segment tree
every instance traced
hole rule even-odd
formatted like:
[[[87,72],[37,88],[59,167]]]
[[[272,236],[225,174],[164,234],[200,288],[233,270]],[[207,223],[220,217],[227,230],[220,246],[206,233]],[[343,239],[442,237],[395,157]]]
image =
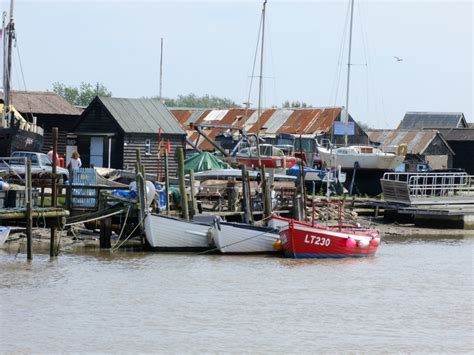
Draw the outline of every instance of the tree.
[[[200,108],[214,108],[218,109],[233,108],[237,108],[241,106],[237,104],[232,100],[227,98],[220,98],[215,96],[211,96],[207,94],[202,96],[198,96],[193,93],[191,93],[187,95],[178,95],[178,97],[174,99],[170,98],[162,98],[162,99],[166,107],[177,107]]]
[[[99,83],[93,85],[89,83],[81,82],[80,87],[69,86],[59,82],[55,82],[53,85],[53,91],[60,96],[73,105],[80,106],[88,106],[95,96],[100,96],[111,97],[112,94],[103,84]]]
[[[298,101],[294,101],[290,102],[289,100],[286,100],[282,105],[283,108],[306,108],[311,106],[307,104],[308,103]]]

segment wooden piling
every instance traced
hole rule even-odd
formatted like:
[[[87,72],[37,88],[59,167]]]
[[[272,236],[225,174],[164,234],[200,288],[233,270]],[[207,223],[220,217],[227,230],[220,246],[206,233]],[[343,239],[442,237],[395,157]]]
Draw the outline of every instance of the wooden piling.
[[[197,208],[197,202],[195,196],[195,185],[194,187],[195,181],[194,176],[194,172],[191,168],[189,175],[190,175],[190,183],[191,205],[190,216],[191,220],[196,214]]]
[[[57,169],[56,169],[58,161],[57,160],[57,155],[58,133],[58,128],[53,126],[52,133],[53,146],[52,177],[52,184],[51,207],[57,207],[57,176],[56,178]],[[50,232],[50,257],[57,256],[58,251],[56,247],[56,227],[51,227]]]
[[[265,167],[262,163],[261,167],[262,181],[263,206],[264,210],[264,215],[263,213],[264,218],[267,218],[271,216],[272,212],[271,199],[270,190],[268,186],[268,183],[266,175]]]
[[[188,204],[187,197],[185,181],[184,174],[184,157],[183,148],[178,148],[177,150],[178,162],[178,176],[180,187],[181,202],[182,214],[182,218],[186,220],[189,220]]]
[[[32,261],[32,220],[33,222],[32,215],[32,189],[31,164],[31,160],[28,160],[26,166],[26,192],[27,196],[26,213],[26,225],[27,247],[27,259]]]
[[[243,222],[247,224],[249,224],[250,220],[250,201],[249,190],[247,182],[247,170],[245,165],[241,165],[242,177],[242,190],[243,196],[242,205],[242,209],[244,213],[243,216]]]
[[[112,222],[111,217],[100,220],[100,224],[101,228],[100,229],[100,248],[111,248],[111,235],[112,229],[111,231]],[[104,211],[107,207],[107,198],[105,194],[101,193],[99,196],[99,210]]]
[[[165,184],[166,204],[166,214],[169,215],[170,213],[170,208],[169,189],[169,176],[168,157],[168,153],[165,149],[164,157],[165,179]]]

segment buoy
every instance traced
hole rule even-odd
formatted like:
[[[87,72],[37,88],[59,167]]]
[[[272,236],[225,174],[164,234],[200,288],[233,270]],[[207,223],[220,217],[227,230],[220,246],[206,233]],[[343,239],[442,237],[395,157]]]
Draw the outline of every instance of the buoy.
[[[276,250],[281,251],[283,248],[281,240],[277,239],[278,240],[275,240],[273,244],[273,248]]]
[[[356,245],[356,241],[352,238],[348,237],[346,241],[346,247],[349,248],[354,248]]]
[[[375,247],[379,246],[380,242],[380,238],[372,238],[370,242],[370,245],[374,247]]]
[[[365,240],[359,240],[357,243],[358,247],[363,248],[368,246],[369,245],[369,241]]]

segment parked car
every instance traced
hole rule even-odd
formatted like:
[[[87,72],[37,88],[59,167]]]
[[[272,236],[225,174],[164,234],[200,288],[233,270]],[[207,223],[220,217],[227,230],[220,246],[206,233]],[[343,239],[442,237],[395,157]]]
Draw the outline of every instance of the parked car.
[[[13,172],[23,177],[25,173],[25,167],[24,158],[31,160],[31,169],[32,175],[37,175],[45,173],[52,174],[52,163],[50,159],[46,154],[36,152],[16,151],[18,152],[13,152],[9,160],[2,160],[0,157],[0,171],[3,171],[5,173]],[[56,172],[64,181],[69,178],[69,174],[68,170],[58,166],[56,168]]]

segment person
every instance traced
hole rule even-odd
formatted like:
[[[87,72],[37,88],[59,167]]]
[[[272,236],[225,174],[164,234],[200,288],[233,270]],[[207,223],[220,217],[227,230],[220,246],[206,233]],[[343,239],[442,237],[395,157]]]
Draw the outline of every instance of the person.
[[[48,151],[47,155],[51,162],[52,164],[53,162],[53,146],[50,146],[50,150]],[[59,156],[56,152],[56,165],[59,166]]]
[[[79,153],[76,151],[74,151],[71,156],[70,160],[67,167],[71,174],[72,170],[80,168],[82,165],[82,164]]]

